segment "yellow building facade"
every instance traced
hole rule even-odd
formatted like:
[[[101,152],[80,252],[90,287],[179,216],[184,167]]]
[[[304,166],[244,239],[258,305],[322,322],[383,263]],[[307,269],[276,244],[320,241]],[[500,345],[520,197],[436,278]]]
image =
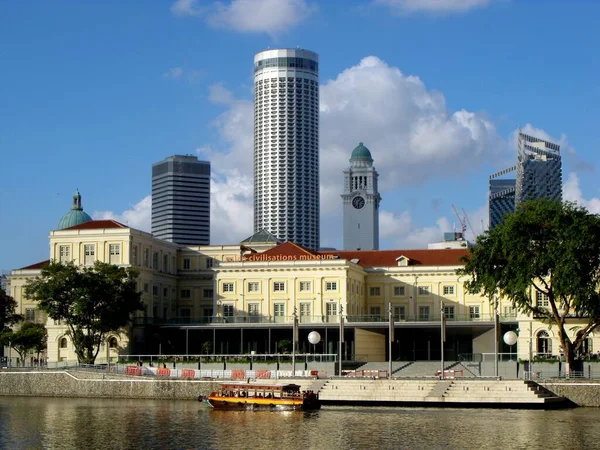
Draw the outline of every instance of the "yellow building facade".
[[[389,314],[394,322],[391,357],[395,360],[439,360],[441,356],[440,331],[442,310],[446,318],[445,360],[450,361],[476,354],[492,354],[494,350],[494,309],[486,298],[466,292],[455,270],[461,267],[459,258],[468,253],[467,249],[350,251],[312,252],[291,242],[280,243],[264,231],[236,245],[184,247],[153,238],[151,234],[131,228],[112,220],[97,220],[50,232],[50,259],[88,267],[96,260],[139,269],[138,285],[145,306],[128,329],[110,335],[99,352],[97,361],[116,361],[120,355],[166,354],[190,355],[204,353],[207,343],[211,353],[276,353],[280,342],[293,339],[292,324],[297,317],[299,350],[329,354],[336,353],[342,336],[344,360],[383,361],[389,358]],[[532,355],[558,355],[560,351],[556,332],[543,323],[519,314],[505,302],[499,301],[500,335],[509,330],[517,331],[519,338],[514,348],[502,344],[500,350],[526,360]],[[47,357],[50,363],[76,360],[66,328],[46,318],[25,295],[23,285],[38,274],[47,261],[12,271],[9,277],[9,293],[18,303],[18,311],[28,320],[46,323],[49,335]],[[323,338],[316,347],[309,348],[307,334],[317,330]],[[587,352],[600,347],[595,335],[589,339]]]

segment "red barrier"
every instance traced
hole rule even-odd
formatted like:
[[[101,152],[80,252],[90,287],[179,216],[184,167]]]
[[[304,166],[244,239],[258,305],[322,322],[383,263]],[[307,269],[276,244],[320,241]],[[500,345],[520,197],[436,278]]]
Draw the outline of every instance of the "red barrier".
[[[129,375],[138,375],[138,376],[142,375],[142,368],[137,366],[128,366],[126,369],[126,374]]]
[[[171,369],[167,368],[158,368],[157,371],[157,376],[160,377],[170,377],[171,373]]]
[[[270,379],[271,377],[271,371],[267,370],[257,370],[256,373],[256,378],[259,379]]]
[[[195,378],[195,370],[193,369],[182,369],[181,373],[181,377],[184,378]]]
[[[243,370],[232,370],[231,373],[231,379],[234,380],[240,380],[245,379],[245,371]]]
[[[443,379],[453,379],[460,376],[464,376],[463,370],[444,370]],[[436,372],[436,376],[440,378],[441,379],[442,378],[440,369]]]

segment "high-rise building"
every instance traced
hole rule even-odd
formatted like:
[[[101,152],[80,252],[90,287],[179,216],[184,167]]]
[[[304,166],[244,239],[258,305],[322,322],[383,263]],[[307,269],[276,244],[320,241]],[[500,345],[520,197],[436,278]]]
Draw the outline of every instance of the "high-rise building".
[[[373,160],[369,149],[361,143],[353,150],[350,160],[350,167],[344,171],[343,216],[343,250],[379,250],[379,206],[381,199],[378,189],[378,174],[373,165]]]
[[[320,240],[319,199],[319,95],[318,54],[302,49],[277,49],[264,51],[255,55],[254,64],[254,231],[267,230],[280,239],[292,241],[310,249],[318,249]]]
[[[189,155],[175,155],[167,158],[163,161],[153,164],[152,169],[152,233],[156,238],[183,245],[210,245],[210,162],[204,161],[199,161],[197,157]]]
[[[489,217],[491,228],[500,223],[504,214],[514,211],[520,202],[527,200],[541,198],[548,198],[554,200],[562,200],[562,165],[559,145],[524,133],[519,129],[517,142],[518,152],[516,165],[498,172],[490,176]],[[505,179],[501,178],[507,174],[516,171],[516,178]]]

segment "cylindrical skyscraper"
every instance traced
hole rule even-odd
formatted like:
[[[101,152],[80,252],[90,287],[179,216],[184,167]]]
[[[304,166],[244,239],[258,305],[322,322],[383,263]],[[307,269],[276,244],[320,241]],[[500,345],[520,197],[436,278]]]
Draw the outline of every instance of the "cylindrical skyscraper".
[[[315,251],[319,246],[319,97],[318,54],[302,49],[277,49],[264,51],[256,54],[254,62],[254,232],[266,229],[279,238],[292,241]]]

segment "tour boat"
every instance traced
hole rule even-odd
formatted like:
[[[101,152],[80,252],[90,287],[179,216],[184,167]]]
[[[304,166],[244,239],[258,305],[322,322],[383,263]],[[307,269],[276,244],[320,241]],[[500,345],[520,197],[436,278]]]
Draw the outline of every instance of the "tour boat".
[[[303,411],[321,409],[318,395],[311,391],[300,392],[300,386],[295,384],[260,384],[222,383],[218,390],[211,393],[208,397],[200,396],[198,401],[204,401],[213,408],[217,410],[265,410],[288,411],[298,410]]]

